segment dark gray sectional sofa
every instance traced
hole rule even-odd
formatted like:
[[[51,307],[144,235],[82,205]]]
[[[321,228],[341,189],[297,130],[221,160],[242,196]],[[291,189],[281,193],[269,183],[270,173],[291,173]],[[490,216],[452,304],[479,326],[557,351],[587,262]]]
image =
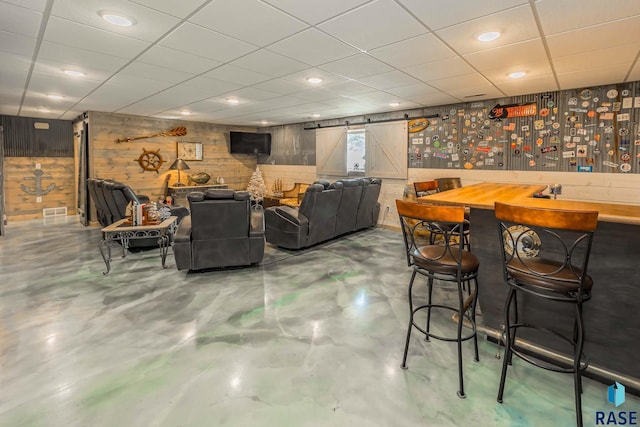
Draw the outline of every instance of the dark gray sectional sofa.
[[[267,242],[288,249],[301,249],[359,230],[375,226],[380,212],[380,205],[377,200],[381,190],[381,179],[375,178],[359,178],[355,179],[340,180],[333,183],[325,180],[318,181],[307,188],[298,210],[287,206],[270,207],[265,210],[266,236]]]

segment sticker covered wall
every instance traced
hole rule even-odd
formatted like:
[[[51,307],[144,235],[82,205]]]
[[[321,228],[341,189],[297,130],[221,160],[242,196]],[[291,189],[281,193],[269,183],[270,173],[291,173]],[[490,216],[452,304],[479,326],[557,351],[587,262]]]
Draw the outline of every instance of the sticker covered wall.
[[[409,168],[451,168],[509,170],[562,171],[618,173],[638,173],[640,158],[640,129],[638,125],[640,113],[640,82],[635,82],[520,96],[439,107],[430,110],[438,118],[430,118],[426,127],[417,132],[409,133]]]

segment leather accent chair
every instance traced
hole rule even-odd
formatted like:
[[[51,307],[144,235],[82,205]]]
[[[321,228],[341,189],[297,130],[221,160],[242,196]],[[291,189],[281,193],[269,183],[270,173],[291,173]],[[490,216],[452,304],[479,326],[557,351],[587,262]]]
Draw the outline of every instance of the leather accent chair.
[[[191,215],[183,219],[174,236],[174,255],[178,270],[194,270],[251,265],[260,263],[264,257],[265,238],[263,210],[251,209],[250,196],[248,192],[228,189],[211,189],[204,192],[192,192],[187,197],[190,204]]]
[[[360,179],[347,179],[338,181],[334,184],[342,186],[342,193],[338,210],[334,235],[338,236],[356,231],[356,225],[358,209],[364,188],[364,181]]]
[[[269,207],[265,210],[266,232],[266,238],[268,242],[287,249],[302,249],[334,238],[340,235],[376,225],[380,209],[377,199],[380,192],[381,179],[360,178],[360,179],[338,181],[333,184],[325,180],[320,180],[308,187],[298,210],[288,206]]]
[[[358,210],[356,224],[356,229],[358,230],[375,226],[376,225],[380,210],[380,205],[377,201],[381,190],[381,179],[377,178],[361,178],[363,182],[364,186]]]
[[[141,203],[149,203],[149,197],[145,195],[138,195],[127,185],[123,183],[111,180],[98,178],[88,178],[87,183],[90,196],[93,201],[96,208],[97,218],[101,226],[105,227],[113,223],[126,217],[126,209],[130,202]],[[141,239],[131,240],[129,244],[130,248],[143,248],[158,247],[158,242],[157,238]],[[178,217],[178,223],[189,214],[189,210],[185,207],[172,206],[171,209],[171,215]]]

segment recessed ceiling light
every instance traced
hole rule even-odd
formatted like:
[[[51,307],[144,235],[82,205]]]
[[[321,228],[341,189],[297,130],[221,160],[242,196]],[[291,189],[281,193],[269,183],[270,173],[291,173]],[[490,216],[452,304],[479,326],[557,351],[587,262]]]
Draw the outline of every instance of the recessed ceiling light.
[[[124,27],[128,27],[133,25],[137,22],[133,19],[114,12],[104,11],[100,11],[99,14],[105,21],[113,25]]]
[[[320,114],[312,114],[312,118],[319,118],[320,116]]]
[[[74,77],[82,77],[86,75],[86,73],[80,71],[74,70],[63,70],[63,72],[67,75]]]
[[[41,107],[37,109],[39,110],[38,111],[45,113],[48,113],[52,111],[49,108],[45,107]]]
[[[268,121],[264,120],[263,119],[260,123],[260,124],[265,125],[269,124],[268,123]]]
[[[56,100],[62,100],[63,98],[62,96],[54,94],[47,94],[46,96],[51,99]]]
[[[316,77],[308,77],[306,80],[310,83],[314,84],[318,84],[322,82],[323,80],[322,78]]]
[[[482,33],[476,36],[477,40],[484,42],[492,41],[495,40],[500,37],[500,33],[496,31],[492,31],[488,32]]]
[[[240,101],[236,98],[227,98],[226,101],[231,104],[238,104],[239,102]]]
[[[398,102],[392,102],[388,104],[390,105],[389,106],[393,107],[397,107],[401,104]]]
[[[184,116],[188,116],[192,114],[191,113],[190,111],[181,111],[180,114]]]
[[[526,72],[522,71],[517,71],[519,72],[513,72],[509,74],[509,78],[510,77],[515,79],[520,78],[526,75]]]

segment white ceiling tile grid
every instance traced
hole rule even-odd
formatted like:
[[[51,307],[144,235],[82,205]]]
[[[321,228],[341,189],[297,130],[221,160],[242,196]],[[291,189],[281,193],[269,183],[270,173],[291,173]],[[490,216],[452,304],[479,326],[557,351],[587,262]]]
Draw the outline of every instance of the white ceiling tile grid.
[[[497,0],[444,2],[429,0],[169,0],[1,0],[0,7],[0,114],[70,119],[87,110],[167,117],[224,124],[269,125],[315,120],[314,113],[324,119],[493,98],[640,80],[640,0]],[[111,25],[101,18],[105,10],[131,18],[134,24],[125,28]],[[482,43],[475,38],[487,30],[501,33],[497,40]],[[526,74],[517,80],[509,74],[520,70]],[[82,73],[74,78],[63,73],[70,70]],[[229,98],[237,98],[239,105],[230,105]],[[53,94],[63,97],[55,101],[47,96]],[[320,82],[310,83],[310,77],[320,78]],[[38,111],[46,106],[51,112]]]

